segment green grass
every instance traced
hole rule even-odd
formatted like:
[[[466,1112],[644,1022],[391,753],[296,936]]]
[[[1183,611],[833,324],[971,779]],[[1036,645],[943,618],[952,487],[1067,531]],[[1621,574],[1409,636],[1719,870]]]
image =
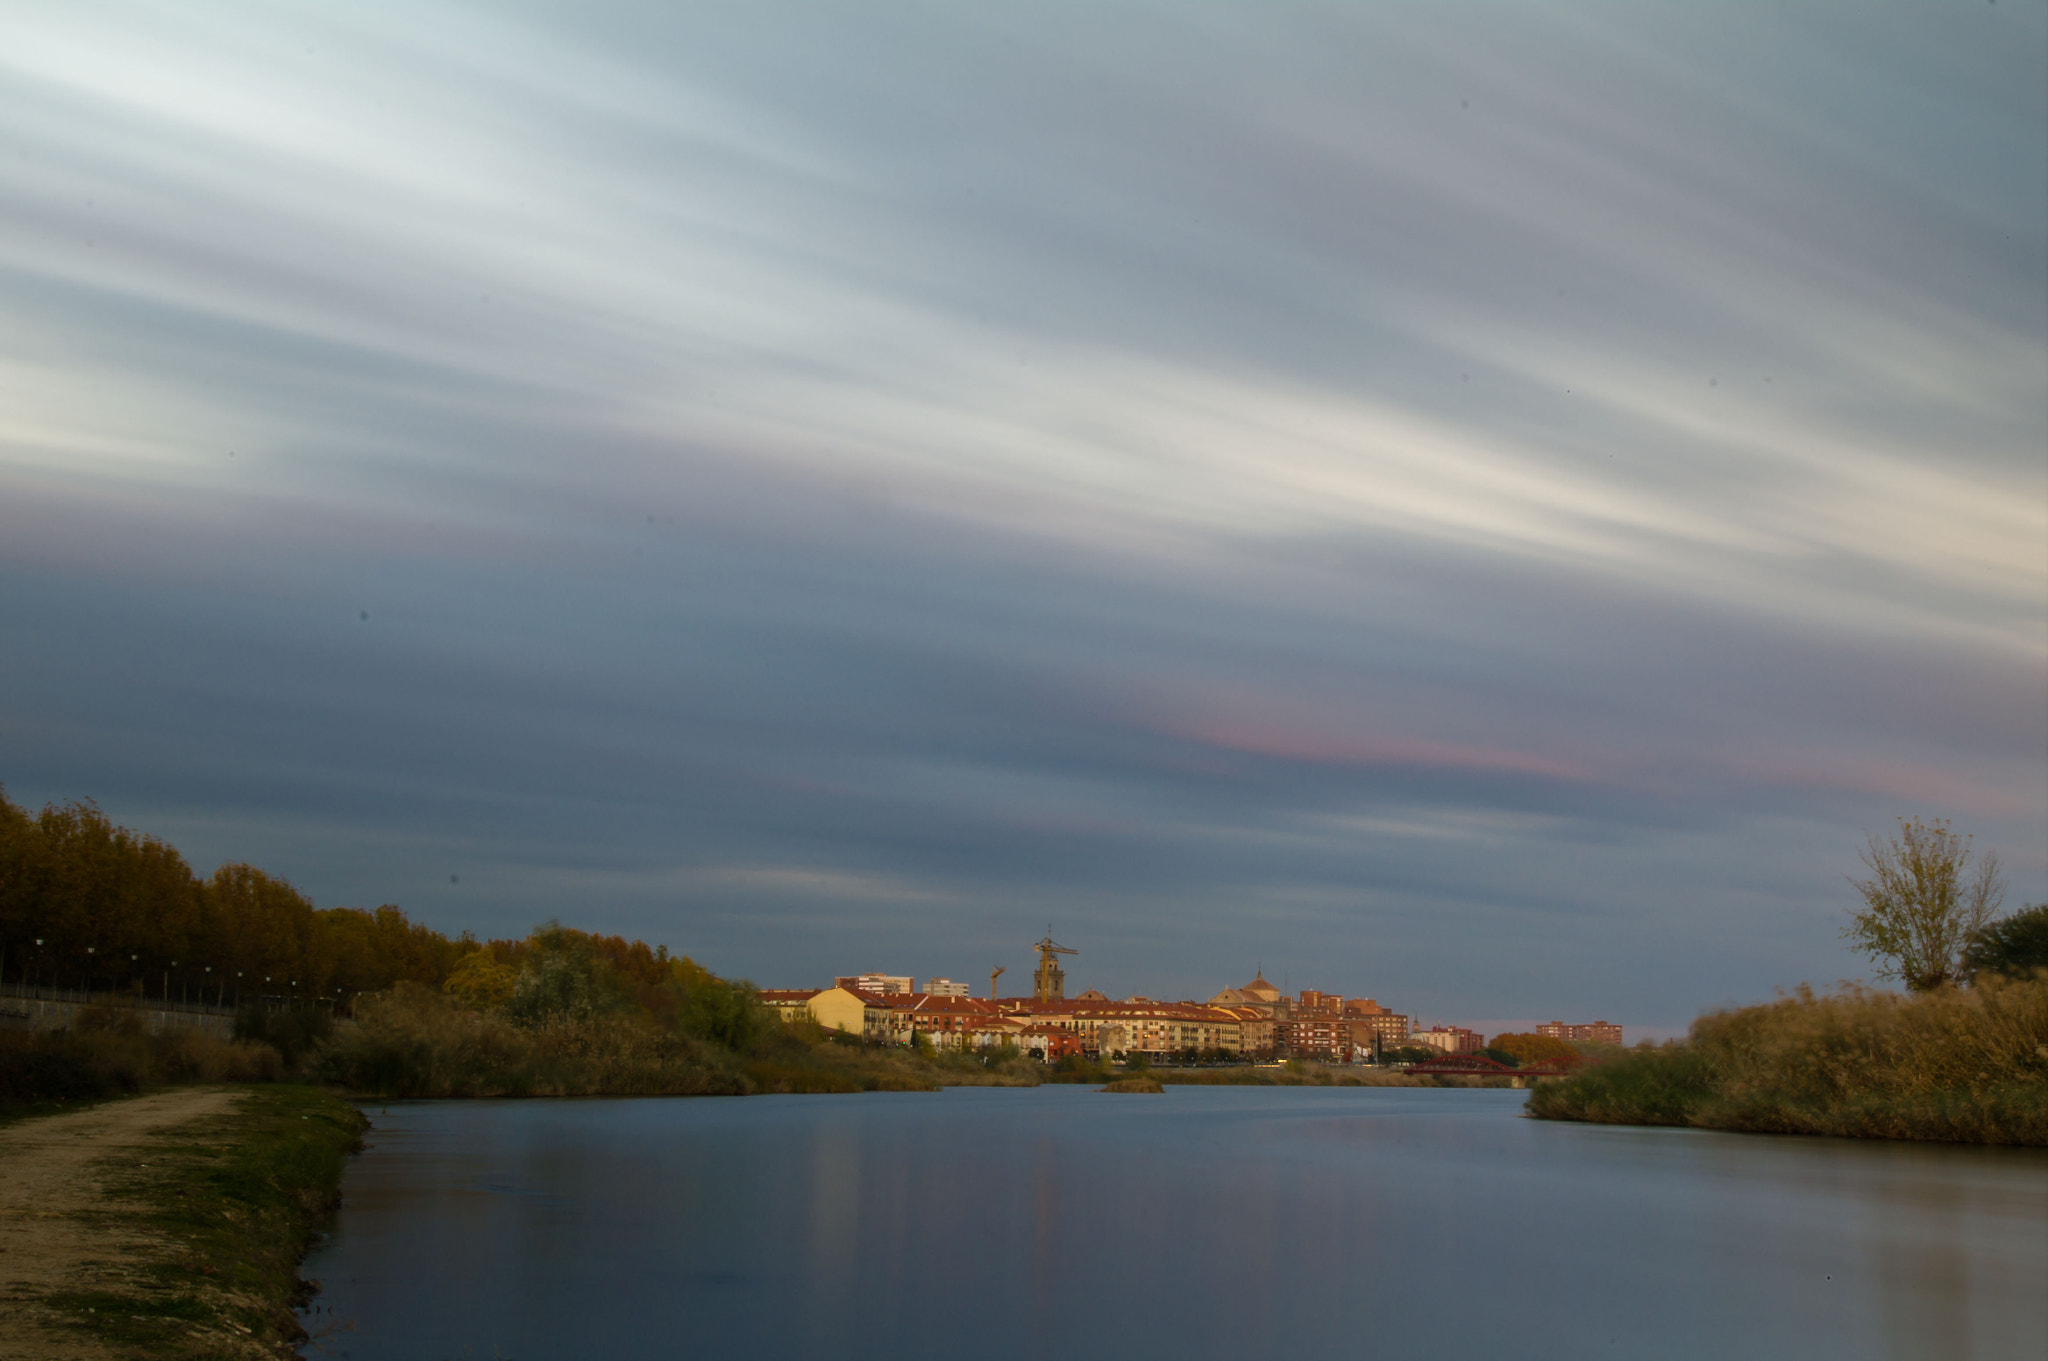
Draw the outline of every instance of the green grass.
[[[311,1294],[296,1270],[305,1252],[335,1209],[343,1169],[368,1123],[354,1107],[329,1091],[295,1084],[246,1087],[231,1113],[167,1131],[148,1153],[146,1171],[125,1156],[108,1166],[110,1194],[143,1207],[139,1225],[128,1215],[107,1215],[109,1226],[155,1230],[161,1244],[123,1272],[117,1289],[65,1293],[45,1300],[77,1329],[137,1357],[187,1360],[269,1353],[287,1357],[303,1335],[292,1310]]]
[[[1397,1071],[1306,1063],[1280,1067],[1243,1065],[1201,1069],[1153,1068],[1149,1074],[1166,1085],[1208,1085],[1374,1087],[1507,1086],[1507,1078],[1411,1076]]]

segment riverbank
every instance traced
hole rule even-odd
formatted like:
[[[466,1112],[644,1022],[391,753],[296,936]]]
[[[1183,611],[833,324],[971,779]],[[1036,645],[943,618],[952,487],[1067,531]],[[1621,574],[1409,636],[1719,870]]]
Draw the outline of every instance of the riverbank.
[[[1566,1080],[1538,1085],[1527,1106],[1529,1116],[1545,1119],[1879,1139],[2048,1147],[2048,981],[2015,983],[1993,979],[1967,990],[1947,989],[1909,996],[1852,989],[1821,997],[1804,988],[1772,1004],[1710,1014],[1696,1022],[1687,1042],[1625,1055]]]
[[[0,1361],[48,1361],[95,1358],[289,1357],[302,1334],[291,1310],[307,1295],[297,1264],[337,1202],[341,1171],[367,1123],[349,1103],[322,1089],[293,1085],[175,1088],[0,1126]]]

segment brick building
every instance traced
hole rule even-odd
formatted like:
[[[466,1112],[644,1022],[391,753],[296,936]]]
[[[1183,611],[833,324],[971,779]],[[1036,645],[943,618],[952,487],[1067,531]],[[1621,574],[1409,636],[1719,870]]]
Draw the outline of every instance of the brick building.
[[[1536,1034],[1572,1042],[1583,1042],[1618,1045],[1623,1045],[1623,1031],[1621,1025],[1600,1021],[1583,1024],[1572,1024],[1554,1021],[1537,1026]]]

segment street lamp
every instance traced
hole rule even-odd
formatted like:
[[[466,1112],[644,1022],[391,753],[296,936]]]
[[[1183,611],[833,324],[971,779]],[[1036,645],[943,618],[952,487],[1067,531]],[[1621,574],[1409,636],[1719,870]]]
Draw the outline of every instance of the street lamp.
[[[90,1003],[90,981],[92,969],[92,958],[96,947],[87,945],[86,950],[88,957],[85,968],[84,987],[85,1000]]]
[[[40,964],[42,949],[44,942],[43,938],[35,938],[35,944],[37,948],[34,971],[32,975],[32,992],[39,999]]]
[[[205,977],[202,982],[202,992],[201,1005],[204,1006],[204,990],[205,982],[210,981],[211,965],[203,966],[203,970]]]

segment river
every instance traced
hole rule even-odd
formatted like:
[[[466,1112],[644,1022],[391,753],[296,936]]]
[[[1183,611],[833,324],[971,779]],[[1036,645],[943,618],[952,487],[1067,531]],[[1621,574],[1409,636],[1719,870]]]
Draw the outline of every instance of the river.
[[[840,1358],[1354,1358],[2023,1358],[2048,1358],[2048,1153],[1548,1123],[1519,1118],[1525,1093],[1492,1090],[1172,1088],[1163,1096],[1101,1094],[1083,1086],[843,1096],[370,1104],[372,1146],[349,1169],[338,1223],[303,1269],[325,1287],[306,1315],[309,1357],[346,1361],[829,1356]]]

